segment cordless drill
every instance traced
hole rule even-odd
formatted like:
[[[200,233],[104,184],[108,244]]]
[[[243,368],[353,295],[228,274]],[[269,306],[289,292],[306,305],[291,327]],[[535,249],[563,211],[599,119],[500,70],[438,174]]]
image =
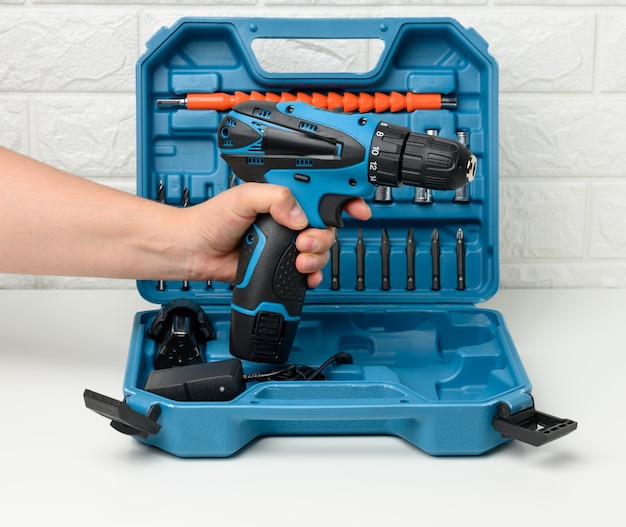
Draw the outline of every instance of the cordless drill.
[[[342,227],[342,207],[354,197],[372,198],[377,185],[396,187],[405,184],[439,190],[453,190],[471,182],[476,172],[476,158],[463,144],[442,137],[413,133],[410,129],[385,122],[370,114],[346,114],[320,109],[301,102],[248,101],[238,105],[223,118],[218,130],[218,142],[221,156],[240,179],[246,182],[272,183],[287,186],[305,211],[311,227],[322,228],[327,226]],[[269,214],[261,214],[243,237],[231,306],[230,353],[241,359],[264,363],[281,364],[287,362],[297,330],[306,290],[306,276],[296,271],[295,262],[298,252],[294,244],[298,233],[275,222]]]

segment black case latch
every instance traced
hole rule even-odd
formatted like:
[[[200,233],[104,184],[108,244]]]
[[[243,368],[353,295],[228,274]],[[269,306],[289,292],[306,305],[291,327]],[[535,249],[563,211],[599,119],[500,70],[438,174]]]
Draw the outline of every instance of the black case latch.
[[[505,438],[518,440],[536,446],[540,446],[573,432],[577,427],[577,422],[570,419],[556,417],[551,415],[536,411],[533,403],[531,407],[511,415],[511,407],[505,403],[500,403],[498,407],[498,418],[493,418],[493,426]]]
[[[155,435],[160,431],[161,425],[156,422],[161,412],[160,406],[157,404],[152,405],[149,410],[147,415],[137,412],[124,402],[112,398],[86,389],[83,394],[86,407],[91,410],[107,418],[111,419],[111,426],[115,429],[122,433],[133,436],[138,436],[145,440],[150,435]]]

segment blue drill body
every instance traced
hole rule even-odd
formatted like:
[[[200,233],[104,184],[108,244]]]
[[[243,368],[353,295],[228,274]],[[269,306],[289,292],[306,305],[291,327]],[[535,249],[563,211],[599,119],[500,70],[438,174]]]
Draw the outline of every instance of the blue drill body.
[[[238,178],[247,182],[272,183],[288,187],[305,211],[311,227],[343,226],[341,215],[344,204],[356,197],[368,198],[373,196],[377,185],[394,186],[405,184],[435,189],[450,190],[464,185],[474,177],[476,159],[466,147],[452,140],[412,132],[407,128],[387,123],[370,114],[348,114],[319,109],[302,102],[286,102],[248,101],[237,106],[222,120],[218,132],[220,153]],[[231,306],[230,352],[241,359],[270,363],[287,362],[298,324],[306,290],[306,277],[295,269],[297,253],[294,242],[298,233],[278,224],[268,215],[261,215],[243,237]]]

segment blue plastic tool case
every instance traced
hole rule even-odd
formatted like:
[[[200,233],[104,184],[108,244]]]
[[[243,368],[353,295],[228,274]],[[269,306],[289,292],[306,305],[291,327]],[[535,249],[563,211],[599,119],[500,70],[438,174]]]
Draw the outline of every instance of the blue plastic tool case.
[[[143,389],[153,366],[156,344],[145,335],[163,305],[184,297],[200,304],[213,326],[215,339],[206,343],[205,358],[208,362],[230,358],[228,346],[231,283],[137,282],[141,295],[156,305],[154,310],[136,314],[123,386],[123,402],[89,392],[91,408],[112,419],[113,426],[145,443],[182,457],[222,457],[232,455],[258,437],[272,435],[385,434],[398,436],[432,455],[471,455],[483,453],[514,438],[539,446],[576,428],[576,422],[535,411],[529,380],[500,313],[475,306],[491,297],[498,288],[498,67],[481,35],[449,18],[322,19],[298,20],[267,18],[185,18],[153,35],[137,65],[137,193],[149,199],[162,201],[171,206],[192,206],[228,189],[235,180],[218,153],[217,132],[224,111],[158,108],[156,99],[183,97],[192,92],[261,92],[439,93],[457,100],[453,107],[430,110],[382,112],[384,119],[414,131],[467,140],[478,161],[476,179],[463,191],[434,191],[418,197],[415,187],[403,186],[371,201],[372,218],[365,223],[344,216],[345,227],[339,231],[334,273],[329,262],[321,286],[308,291],[290,362],[316,366],[338,351],[351,353],[353,364],[339,364],[328,371],[327,380],[250,382],[243,393],[230,401],[175,401]],[[255,39],[379,39],[384,45],[380,59],[367,73],[265,71],[252,49]],[[389,238],[389,285],[383,288],[381,242],[383,229]],[[432,236],[435,229],[439,237],[439,288],[433,288]],[[459,285],[457,243],[459,229],[464,237],[465,284]],[[356,288],[359,233],[362,242],[363,288]],[[244,364],[244,368],[260,369],[258,364]],[[408,265],[415,266],[412,284]],[[407,246],[415,259],[410,265]],[[411,231],[414,245],[407,243]]]

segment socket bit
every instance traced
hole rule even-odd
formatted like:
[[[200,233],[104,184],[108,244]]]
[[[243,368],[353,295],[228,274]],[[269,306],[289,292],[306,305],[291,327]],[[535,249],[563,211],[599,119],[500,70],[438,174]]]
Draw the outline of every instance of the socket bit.
[[[392,194],[391,191],[391,187],[387,186],[378,186],[375,192],[373,200],[376,203],[385,203],[389,204],[393,202]]]
[[[459,203],[469,203],[470,201],[469,190],[468,185],[465,185],[456,189],[453,201]],[[469,146],[469,134],[467,131],[459,130],[457,133],[457,141],[465,146]]]
[[[416,187],[414,191],[414,197],[413,202],[419,204],[426,204],[424,205],[432,204],[433,201],[432,192],[430,189],[422,187]],[[434,129],[428,129],[424,132],[428,135],[435,136],[439,135],[438,134],[438,130]]]

